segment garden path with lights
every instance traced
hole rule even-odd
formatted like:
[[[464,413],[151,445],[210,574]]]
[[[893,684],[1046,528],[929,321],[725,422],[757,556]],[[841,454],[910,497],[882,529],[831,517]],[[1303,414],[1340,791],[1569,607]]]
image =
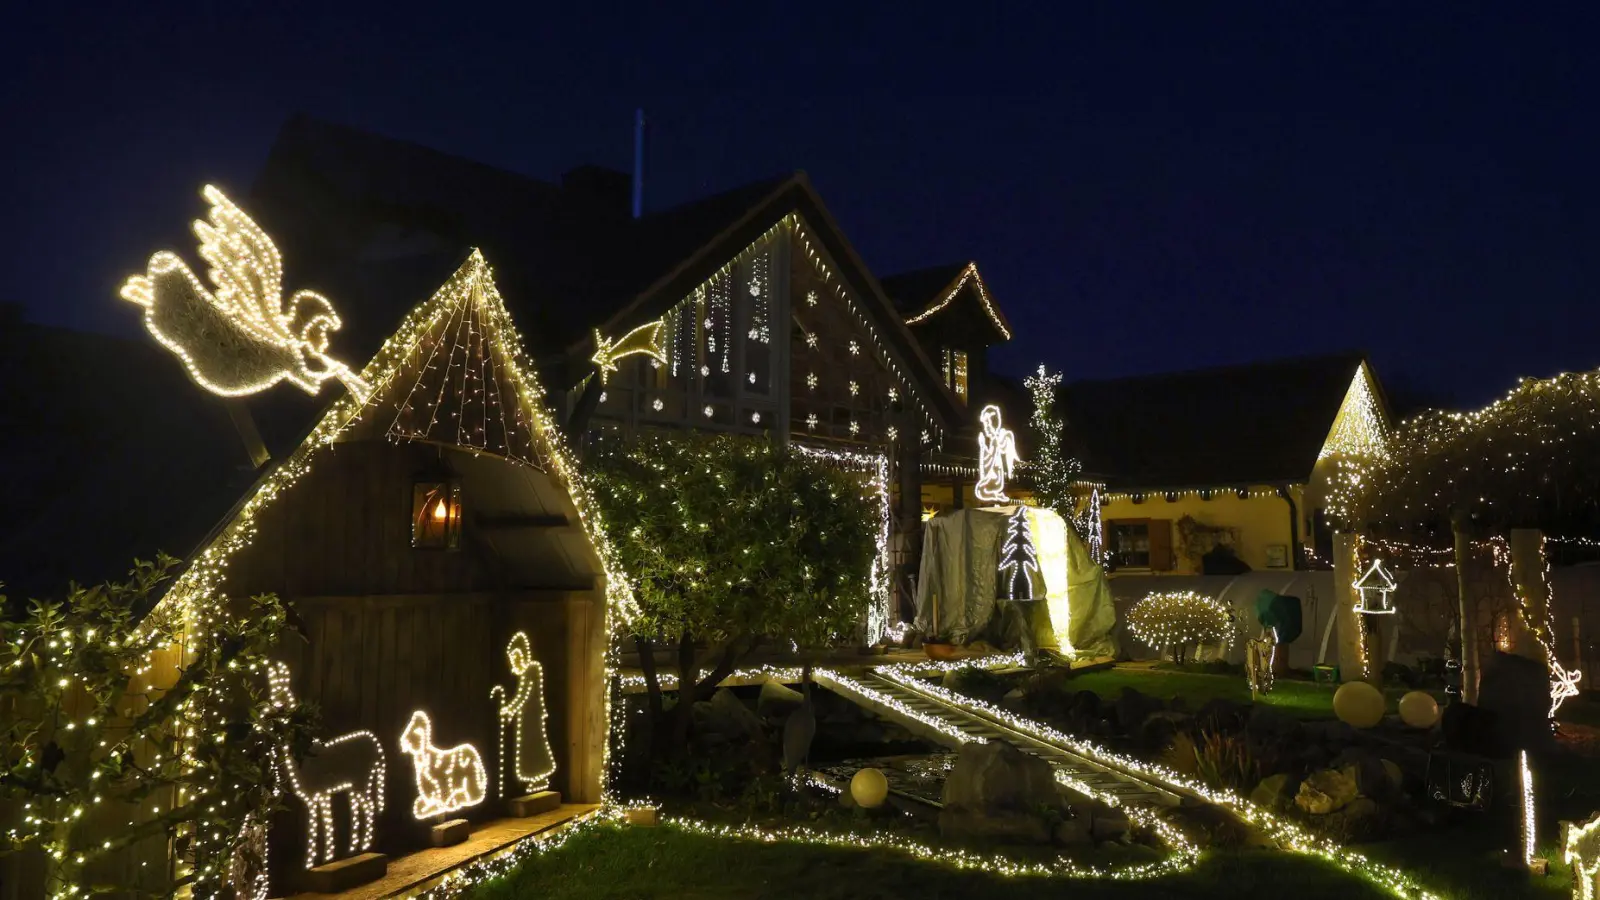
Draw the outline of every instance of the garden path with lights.
[[[1558,864],[1542,879],[1484,867],[1482,860],[1498,851],[1493,840],[1469,833],[1439,840],[1395,841],[1354,850],[1229,791],[1216,789],[1161,765],[1114,751],[928,679],[950,668],[901,663],[886,666],[819,669],[816,683],[937,743],[955,747],[968,740],[1004,740],[1051,763],[1062,785],[1128,810],[1130,819],[1154,829],[1165,849],[1129,847],[1127,858],[1107,867],[1103,858],[1081,866],[1072,853],[1014,846],[982,855],[906,839],[867,819],[836,821],[825,814],[816,825],[762,825],[705,804],[669,816],[656,828],[626,827],[614,813],[580,823],[472,888],[474,899],[531,895],[578,898],[650,896],[721,897],[764,896],[780,889],[789,897],[956,896],[1059,896],[1065,879],[1078,897],[1267,897],[1291,886],[1299,898],[1393,896],[1423,898],[1555,897],[1567,895],[1567,872]],[[1111,690],[1131,681],[1150,686],[1169,679],[1179,691],[1221,676],[1120,668],[1076,675],[1085,690]],[[1286,711],[1310,718],[1329,715],[1331,687],[1308,684]],[[1584,766],[1548,773],[1575,808],[1594,802],[1583,791]],[[993,656],[980,663],[1016,671],[1016,656]],[[1227,850],[1210,847],[1219,830],[1235,832]],[[1557,862],[1552,821],[1541,850]]]

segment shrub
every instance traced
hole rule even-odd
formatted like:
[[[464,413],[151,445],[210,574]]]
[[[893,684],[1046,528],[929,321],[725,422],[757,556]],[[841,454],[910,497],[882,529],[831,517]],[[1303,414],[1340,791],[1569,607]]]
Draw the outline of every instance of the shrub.
[[[1139,640],[1157,649],[1169,652],[1176,663],[1183,663],[1190,646],[1200,643],[1217,643],[1226,648],[1231,642],[1233,631],[1233,616],[1229,609],[1213,598],[1191,591],[1151,592],[1131,608],[1127,617],[1128,625]]]
[[[1180,732],[1163,756],[1163,762],[1178,772],[1196,777],[1214,787],[1246,792],[1261,780],[1262,765],[1244,735],[1231,735],[1219,731],[1202,730],[1197,739],[1186,732]]]

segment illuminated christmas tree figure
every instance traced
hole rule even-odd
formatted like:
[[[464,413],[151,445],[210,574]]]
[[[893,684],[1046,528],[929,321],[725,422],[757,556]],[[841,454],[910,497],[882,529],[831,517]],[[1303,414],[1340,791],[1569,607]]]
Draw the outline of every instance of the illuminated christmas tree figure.
[[[1000,594],[1002,599],[1017,600],[1033,600],[1033,579],[1039,569],[1033,540],[1027,518],[1027,508],[1019,505],[1016,510],[1009,518],[999,569],[1002,578]]]

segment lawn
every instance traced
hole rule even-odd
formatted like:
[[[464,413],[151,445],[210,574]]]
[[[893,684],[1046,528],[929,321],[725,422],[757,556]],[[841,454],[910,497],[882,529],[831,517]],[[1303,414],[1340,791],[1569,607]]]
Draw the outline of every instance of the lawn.
[[[1074,689],[1092,691],[1109,700],[1114,700],[1126,686],[1166,701],[1182,695],[1192,711],[1216,698],[1242,704],[1252,703],[1248,682],[1242,674],[1215,674],[1132,667],[1118,667],[1080,673],[1069,682]],[[1293,717],[1312,719],[1333,717],[1332,698],[1337,686],[1298,679],[1279,678],[1271,692],[1259,701]],[[1402,687],[1385,688],[1389,712],[1395,712],[1398,701],[1409,689]]]
[[[607,825],[574,837],[555,850],[532,858],[505,877],[482,884],[473,891],[471,900],[601,900],[605,898],[688,898],[692,900],[775,897],[787,900],[864,900],[901,897],[931,900],[1002,896],[1010,900],[1069,896],[1077,900],[1176,900],[1278,898],[1292,885],[1295,900],[1370,900],[1390,896],[1364,881],[1309,858],[1264,851],[1213,853],[1188,872],[1155,880],[1129,881],[1010,878],[956,870],[936,863],[918,862],[892,851],[840,849],[793,843],[765,843],[709,837],[666,826],[650,828]]]

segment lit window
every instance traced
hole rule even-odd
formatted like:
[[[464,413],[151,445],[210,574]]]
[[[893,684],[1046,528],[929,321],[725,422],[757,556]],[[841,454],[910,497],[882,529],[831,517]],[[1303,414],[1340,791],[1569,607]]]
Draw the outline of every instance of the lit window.
[[[960,401],[964,403],[968,400],[968,356],[965,351],[946,348],[943,361],[943,372],[946,384]]]
[[[413,487],[412,534],[412,547],[453,550],[458,549],[462,514],[459,485],[453,481],[417,481]]]

